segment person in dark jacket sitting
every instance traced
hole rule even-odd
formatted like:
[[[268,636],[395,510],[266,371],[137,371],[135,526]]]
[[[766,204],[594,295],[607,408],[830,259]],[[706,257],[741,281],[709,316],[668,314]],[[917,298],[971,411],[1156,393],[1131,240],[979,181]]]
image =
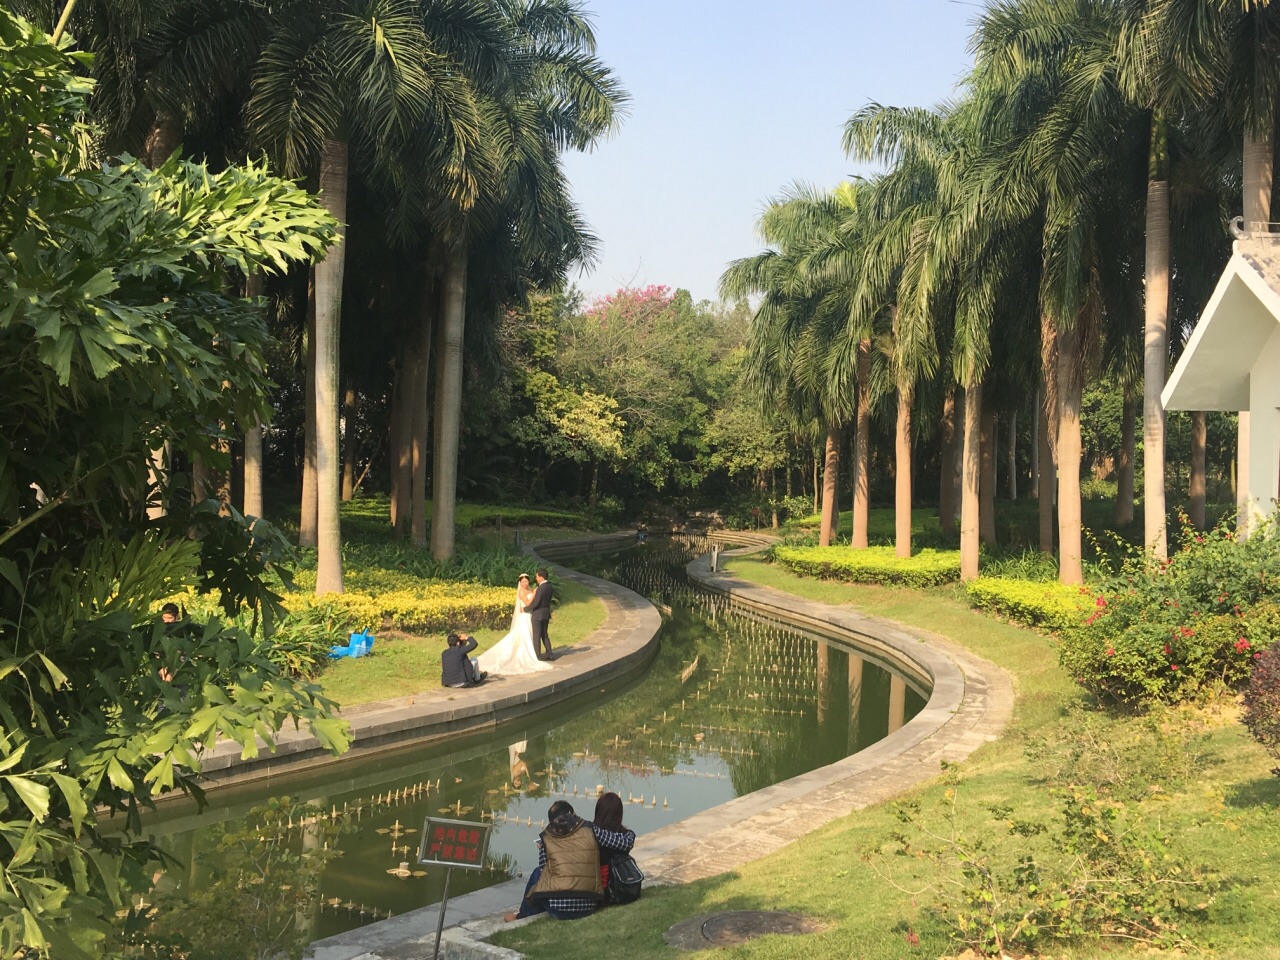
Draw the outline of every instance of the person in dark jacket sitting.
[[[447,637],[448,645],[441,655],[442,665],[442,687],[462,688],[474,686],[484,681],[488,675],[479,670],[474,661],[468,656],[477,646],[477,641],[469,635],[452,632]]]

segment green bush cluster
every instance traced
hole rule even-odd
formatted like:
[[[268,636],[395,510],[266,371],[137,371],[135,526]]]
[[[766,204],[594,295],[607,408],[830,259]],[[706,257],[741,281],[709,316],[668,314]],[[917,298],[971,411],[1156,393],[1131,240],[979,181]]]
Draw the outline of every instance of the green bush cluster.
[[[773,560],[788,569],[803,575],[861,583],[902,585],[914,587],[929,587],[958,580],[960,573],[960,556],[958,551],[922,550],[909,558],[896,557],[893,547],[872,547],[856,549],[845,547],[822,547],[779,545],[772,549]]]
[[[455,527],[461,530],[476,530],[500,526],[515,527],[581,528],[585,519],[579,515],[562,511],[514,506],[503,506],[479,504],[457,504]],[[341,505],[344,542],[367,543],[385,541],[391,529],[389,498],[384,495],[355,498]]]
[[[1166,561],[1156,562],[1136,551],[1099,583],[1093,609],[1078,627],[1064,633],[1060,649],[1061,664],[1080,682],[1100,695],[1124,702],[1170,702],[1192,698],[1214,684],[1236,685],[1248,675],[1257,652],[1267,645],[1280,627],[1280,553],[1274,527],[1268,526],[1241,543],[1225,524],[1203,533],[1184,523],[1178,548]]]
[[[1070,630],[1079,626],[1094,606],[1093,592],[1087,588],[1052,582],[1029,581],[1007,577],[983,576],[966,583],[964,588],[969,601],[975,608],[1000,614],[1020,623],[1056,631]]]

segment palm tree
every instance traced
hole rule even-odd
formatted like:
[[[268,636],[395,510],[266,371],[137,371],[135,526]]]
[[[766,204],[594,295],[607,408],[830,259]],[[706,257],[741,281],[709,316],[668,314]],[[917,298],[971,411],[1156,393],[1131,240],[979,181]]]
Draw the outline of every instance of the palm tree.
[[[246,111],[250,134],[290,176],[316,176],[324,205],[344,224],[350,159],[353,151],[361,168],[375,174],[391,165],[387,159],[430,132],[437,181],[450,169],[452,196],[460,203],[473,203],[477,176],[472,159],[482,134],[475,78],[493,69],[503,38],[496,16],[469,3],[432,4],[433,17],[423,17],[420,5],[409,0],[295,0],[263,9],[262,43]],[[338,341],[344,268],[344,246],[336,246],[314,270],[315,334],[312,350],[315,380],[317,503],[317,593],[342,590],[342,577],[338,513],[340,466],[338,438]]]
[[[757,255],[732,262],[721,278],[721,295],[727,300],[740,300],[753,295],[761,296],[748,339],[746,364],[749,384],[759,396],[762,407],[787,410],[791,420],[801,422],[816,414],[824,436],[824,465],[821,507],[820,545],[827,546],[834,540],[838,515],[838,469],[843,425],[850,415],[848,386],[858,363],[846,348],[848,311],[838,289],[828,283],[829,277],[806,260],[824,237],[839,229],[848,212],[848,199],[797,185],[766,208],[758,227],[761,237],[771,248]]]
[[[615,128],[628,97],[610,71],[595,55],[595,40],[589,20],[577,0],[510,0],[502,5],[509,69],[505,82],[483,90],[481,154],[485,157],[489,189],[476,204],[453,204],[441,231],[446,237],[441,320],[436,356],[435,444],[431,548],[433,556],[443,559],[454,554],[458,448],[462,419],[463,348],[467,310],[467,272],[475,238],[491,234],[492,225],[502,223],[514,230],[524,247],[525,262],[537,264],[542,276],[526,278],[549,284],[559,281],[570,264],[590,256],[592,241],[568,195],[558,153],[566,149],[587,150]]]
[[[1117,230],[1115,220],[1137,206],[1134,185],[1125,175],[1137,151],[1149,154],[1150,132],[1134,128],[1132,105],[1121,96],[1116,79],[1114,9],[1096,0],[1061,5],[1041,0],[1023,0],[991,9],[980,24],[975,41],[978,63],[975,73],[991,148],[981,165],[988,183],[1000,182],[998,213],[1011,221],[1042,217],[1040,297],[1044,313],[1045,358],[1057,357],[1052,371],[1045,369],[1050,406],[1057,410],[1055,433],[1059,488],[1059,569],[1062,582],[1077,583],[1082,579],[1080,496],[1080,403],[1086,369],[1101,331],[1108,297],[1123,285],[1126,266],[1136,258],[1124,230]]]

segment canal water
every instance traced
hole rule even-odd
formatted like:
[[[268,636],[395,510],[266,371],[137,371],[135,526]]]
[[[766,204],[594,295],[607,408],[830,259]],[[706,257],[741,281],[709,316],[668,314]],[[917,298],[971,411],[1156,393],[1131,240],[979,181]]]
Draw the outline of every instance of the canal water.
[[[537,862],[535,843],[551,801],[564,798],[589,820],[598,793],[611,790],[623,797],[626,825],[641,835],[742,795],[841,759],[883,738],[922,709],[927,691],[844,648],[734,609],[727,599],[693,588],[683,569],[707,544],[697,539],[655,538],[623,551],[566,561],[566,565],[622,584],[650,598],[664,613],[659,651],[640,679],[610,684],[500,731],[429,746],[413,746],[243,787],[219,787],[202,813],[182,804],[164,805],[147,823],[159,843],[176,858],[167,883],[180,889],[200,888],[216,873],[219,843],[226,834],[245,830],[249,811],[275,796],[301,798],[332,814],[346,809],[349,831],[334,840],[342,854],[328,864],[322,882],[324,904],[311,921],[314,940],[440,900],[445,870],[414,863],[423,819],[428,815],[494,823],[487,865],[481,872],[453,870],[450,898],[528,872]],[[310,840],[299,825],[286,826],[281,841],[298,849]]]

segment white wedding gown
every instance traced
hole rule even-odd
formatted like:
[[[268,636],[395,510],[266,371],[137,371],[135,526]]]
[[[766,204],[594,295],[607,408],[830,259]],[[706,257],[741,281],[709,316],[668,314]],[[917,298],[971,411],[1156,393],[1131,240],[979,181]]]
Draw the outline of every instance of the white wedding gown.
[[[517,598],[510,630],[506,636],[477,658],[479,669],[491,675],[510,676],[540,672],[552,669],[552,664],[538,659],[534,649],[530,614],[524,613],[524,604]]]

